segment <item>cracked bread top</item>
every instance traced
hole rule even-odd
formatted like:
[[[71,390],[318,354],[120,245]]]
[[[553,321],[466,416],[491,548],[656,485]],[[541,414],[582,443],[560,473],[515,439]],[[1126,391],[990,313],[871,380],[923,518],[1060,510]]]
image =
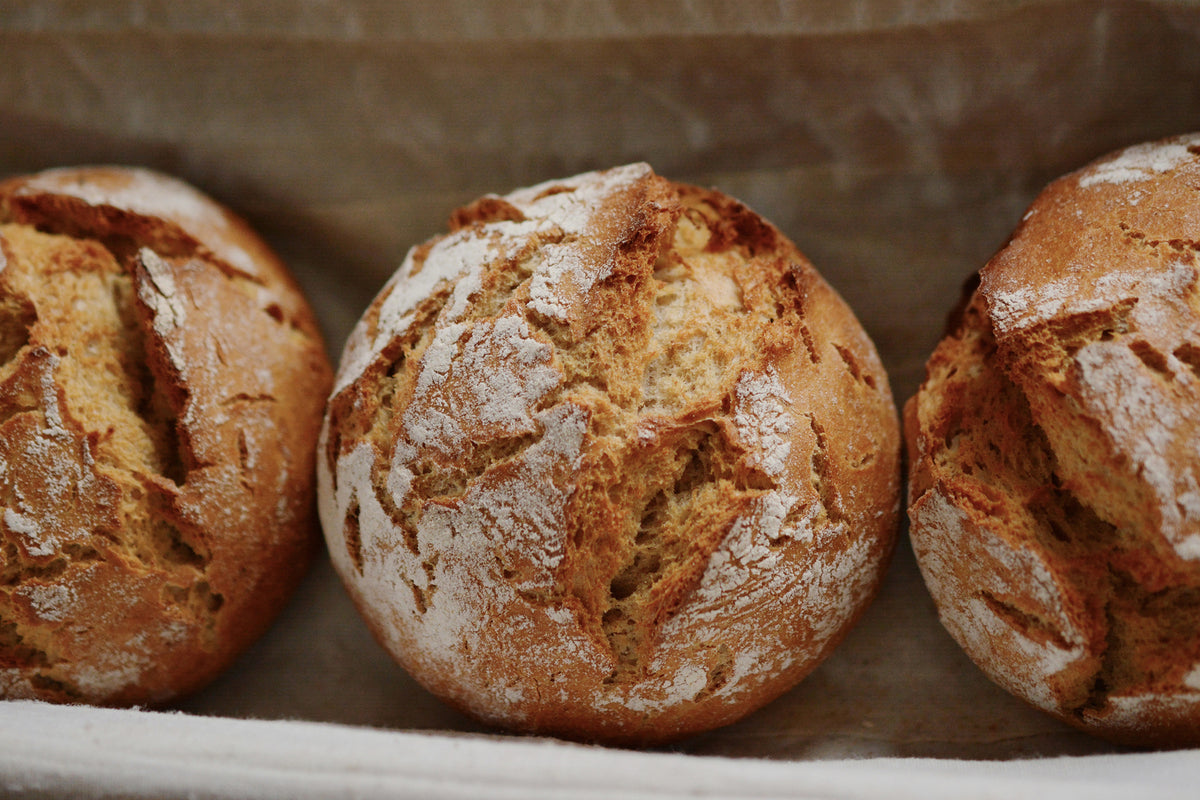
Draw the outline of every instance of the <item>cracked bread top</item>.
[[[317,469],[322,520],[334,563],[378,639],[428,689],[475,717],[518,730],[641,744],[664,741],[732,721],[792,686],[829,652],[875,593],[894,539],[898,510],[898,421],[878,355],[850,311],[791,243],[753,212],[722,194],[668,182],[640,163],[480,199],[454,214],[451,232],[414,249],[362,318],[346,346],[324,427]]]
[[[905,411],[911,458],[912,540],[945,625],[983,669],[1012,692],[1076,725],[1129,744],[1200,744],[1200,529],[1200,308],[1196,286],[1200,228],[1200,135],[1128,147],[1053,183],[1034,201],[1008,245],[987,264],[959,325],[931,357],[926,382]]]
[[[303,574],[318,540],[314,512],[313,451],[332,371],[312,313],[286,270],[242,221],[182,182],[146,170],[101,167],[57,170],[0,183],[0,547],[0,695],[113,705],[159,704],[208,682],[265,629]]]

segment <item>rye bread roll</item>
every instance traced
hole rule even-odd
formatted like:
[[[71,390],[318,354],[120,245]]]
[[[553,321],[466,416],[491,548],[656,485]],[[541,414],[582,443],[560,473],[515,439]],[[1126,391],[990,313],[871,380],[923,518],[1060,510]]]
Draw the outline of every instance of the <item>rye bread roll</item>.
[[[452,231],[414,249],[366,312],[347,344],[327,414],[318,463],[320,509],[332,560],[378,640],[431,692],[474,717],[512,730],[627,744],[659,743],[733,721],[787,690],[827,656],[874,596],[893,545],[899,513],[899,424],[886,377],[872,345],[851,312],[794,246],[760,216],[720,193],[672,183],[639,163],[481,199],[453,214]]]
[[[196,189],[147,170],[105,167],[56,170],[0,182],[0,696],[110,705],[159,704],[206,684],[263,632],[305,572],[319,543],[314,502],[314,448],[332,372],[313,314],[284,266],[243,223]]]
[[[913,547],[945,626],[980,667],[1006,690],[1074,725],[1120,743],[1154,746],[1200,745],[1200,297],[1197,293],[1197,256],[1200,244],[1200,135],[1130,147],[1053,182],[1033,203],[1009,242],[984,268],[953,329],[932,355],[924,385],[906,407]]]

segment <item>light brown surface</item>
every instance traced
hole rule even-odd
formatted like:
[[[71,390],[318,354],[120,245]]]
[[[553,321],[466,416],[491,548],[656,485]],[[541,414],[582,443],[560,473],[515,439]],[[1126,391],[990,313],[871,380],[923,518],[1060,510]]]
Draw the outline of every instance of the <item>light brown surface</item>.
[[[3,504],[3,579],[0,583],[0,692],[6,697],[118,705],[160,704],[205,685],[265,630],[305,573],[314,551],[312,448],[331,372],[311,311],[281,264],[241,222],[189,187],[148,171],[100,168],[63,170],[0,183],[0,297],[3,361],[0,371],[0,493]]]
[[[735,720],[783,692],[815,667],[843,637],[877,591],[895,540],[899,505],[899,426],[879,358],[851,313],[800,253],[764,220],[726,195],[668,183],[640,163],[484,198],[454,214],[453,231],[415,248],[348,340],[329,407],[318,467],[322,519],[334,563],[380,642],[428,689],[474,716],[509,729],[612,742],[658,744]]]
[[[912,462],[912,536],[920,564],[948,629],[988,674],[1015,694],[1083,728],[1130,744],[1193,746],[1200,743],[1200,504],[1200,441],[1195,428],[1200,401],[1196,242],[1200,241],[1200,136],[1191,136],[1129,148],[1056,181],[1033,203],[1009,244],[987,265],[958,329],[940,345],[930,362],[928,379],[907,412]]]

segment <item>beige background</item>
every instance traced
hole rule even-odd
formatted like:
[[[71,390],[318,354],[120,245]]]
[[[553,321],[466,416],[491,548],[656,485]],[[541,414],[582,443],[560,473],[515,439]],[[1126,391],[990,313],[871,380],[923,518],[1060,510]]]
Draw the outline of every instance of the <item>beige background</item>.
[[[19,2],[0,6],[0,175],[88,162],[143,164],[182,176],[246,215],[285,256],[311,294],[335,355],[354,321],[409,246],[441,230],[452,208],[478,195],[639,159],[671,178],[715,186],[748,202],[792,237],[856,310],[881,351],[899,402],[911,395],[960,285],[1003,241],[1044,182],[1118,146],[1200,128],[1200,6],[1190,2],[929,1],[785,2],[582,0],[527,2],[381,2],[126,2]],[[845,755],[933,755],[989,758],[1107,751],[1107,747],[1033,712],[988,683],[941,630],[904,541],[882,595],[840,650],[798,689],[742,723],[680,745],[685,752],[799,758]],[[406,729],[479,730],[423,693],[373,644],[326,564],[320,564],[274,630],[224,678],[180,707],[196,713],[323,720]]]

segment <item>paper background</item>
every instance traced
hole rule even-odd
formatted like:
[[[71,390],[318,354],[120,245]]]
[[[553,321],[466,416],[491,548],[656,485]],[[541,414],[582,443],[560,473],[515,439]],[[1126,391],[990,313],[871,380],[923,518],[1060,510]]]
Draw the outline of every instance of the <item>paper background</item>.
[[[902,2],[633,2],[467,2],[126,2],[21,2],[0,6],[0,176],[81,162],[142,164],[184,177],[245,215],[284,255],[312,296],[335,356],[352,323],[409,247],[442,230],[452,208],[478,195],[641,159],[673,179],[712,185],[749,203],[790,235],[855,309],[883,355],[898,403],[910,396],[962,281],[998,247],[1044,182],[1118,146],[1200,128],[1200,6],[1190,2]],[[795,759],[867,755],[913,755],[982,759],[1111,752],[1111,748],[1033,712],[988,683],[941,630],[904,540],[882,595],[835,656],[792,693],[740,724],[680,744],[682,752]],[[178,707],[199,714],[327,721],[409,730],[480,731],[421,691],[373,644],[326,564],[321,563],[272,632],[216,684]]]

